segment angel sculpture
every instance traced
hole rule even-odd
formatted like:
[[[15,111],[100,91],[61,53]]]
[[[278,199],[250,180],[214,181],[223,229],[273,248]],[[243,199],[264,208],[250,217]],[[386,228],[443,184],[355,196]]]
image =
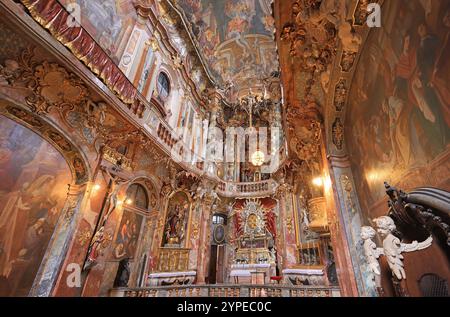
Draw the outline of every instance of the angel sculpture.
[[[370,269],[374,274],[379,275],[381,274],[380,266],[378,260],[378,259],[383,253],[383,248],[377,248],[376,243],[372,240],[375,236],[376,232],[371,226],[365,226],[361,228],[360,234],[363,241],[363,246],[366,259]]]
[[[213,199],[213,201],[217,201],[215,200],[221,201],[221,199],[218,195],[216,191],[217,190],[212,190],[211,192],[211,196]]]
[[[386,257],[389,266],[394,277],[400,280],[406,279],[406,274],[404,269],[402,252],[411,252],[424,249],[430,246],[432,242],[432,236],[428,237],[426,240],[421,242],[415,241],[409,244],[402,243],[399,238],[398,238],[391,233],[397,228],[392,218],[385,216],[374,219],[374,220],[377,225],[377,232],[384,238],[383,243],[383,252]]]
[[[367,263],[370,270],[374,275],[375,279],[375,283],[378,288],[381,285],[380,280],[381,271],[380,266],[378,259],[383,253],[383,248],[377,248],[376,243],[372,240],[375,236],[376,232],[372,227],[368,226],[362,226],[360,235],[363,242],[363,248]]]
[[[207,192],[207,189],[203,187],[200,185],[199,184],[195,191],[194,198],[194,200],[199,200],[203,199]]]

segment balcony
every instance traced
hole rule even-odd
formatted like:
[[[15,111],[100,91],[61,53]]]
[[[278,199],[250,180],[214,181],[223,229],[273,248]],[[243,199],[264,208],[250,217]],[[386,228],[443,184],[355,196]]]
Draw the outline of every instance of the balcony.
[[[198,285],[176,286],[162,286],[146,288],[115,288],[110,291],[110,297],[340,297],[340,290],[336,287],[327,287],[305,286],[299,287],[279,285],[221,285]]]
[[[260,197],[273,195],[276,191],[278,184],[274,179],[267,180],[256,182],[241,182],[237,183],[233,182],[220,182],[217,189],[218,193],[222,196],[227,197]]]

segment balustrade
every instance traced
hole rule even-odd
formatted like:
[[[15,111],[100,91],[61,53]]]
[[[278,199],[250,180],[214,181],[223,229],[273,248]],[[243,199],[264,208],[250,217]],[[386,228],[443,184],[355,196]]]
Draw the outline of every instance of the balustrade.
[[[274,180],[270,179],[263,181],[257,182],[235,183],[228,182],[230,183],[223,182],[219,183],[218,190],[220,194],[226,197],[234,197],[238,196],[243,197],[249,197],[263,195],[269,195],[275,193],[276,189],[278,185]]]
[[[157,286],[149,288],[138,288],[134,289],[128,288],[117,288],[110,291],[110,297],[206,297],[295,297],[340,297],[340,291],[338,287],[314,286],[304,286],[266,285],[201,285],[167,286]]]

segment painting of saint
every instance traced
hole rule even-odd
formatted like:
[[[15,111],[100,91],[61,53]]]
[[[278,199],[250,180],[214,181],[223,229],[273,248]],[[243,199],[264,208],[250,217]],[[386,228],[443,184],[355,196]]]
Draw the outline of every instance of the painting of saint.
[[[71,172],[64,158],[47,142],[31,131],[4,117],[0,117],[0,135],[7,136],[0,142],[0,173],[3,181],[0,190],[0,295],[8,296],[27,296],[32,285],[64,204],[67,192],[67,186],[71,181]]]
[[[122,219],[119,225],[118,230],[115,241],[114,254],[114,259],[134,258],[140,233],[142,223],[143,219],[143,216],[139,214],[129,210],[125,209],[123,213]]]
[[[166,218],[164,228],[162,246],[183,247],[187,241],[186,237],[187,231],[188,221],[190,210],[191,205],[188,197],[184,192],[177,192],[169,199]]]
[[[399,4],[394,1],[387,1],[383,17],[386,27],[371,31],[357,67],[353,84],[350,90],[349,108],[347,114],[346,137],[355,176],[362,203],[367,205],[361,207],[367,210],[384,196],[383,182],[387,181],[395,184],[404,180],[405,175],[434,166],[436,160],[449,154],[448,148],[450,137],[450,103],[449,59],[450,3],[446,1],[427,2],[414,0]],[[429,183],[426,173],[421,173],[413,179],[417,187],[437,185]]]

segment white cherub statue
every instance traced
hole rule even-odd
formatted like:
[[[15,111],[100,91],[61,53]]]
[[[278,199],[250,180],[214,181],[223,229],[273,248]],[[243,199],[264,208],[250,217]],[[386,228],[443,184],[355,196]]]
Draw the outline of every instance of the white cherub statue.
[[[363,247],[367,263],[370,270],[375,276],[375,282],[378,287],[380,287],[380,278],[381,272],[380,265],[378,259],[383,253],[383,248],[377,248],[376,243],[372,240],[375,236],[376,232],[372,227],[368,226],[362,226],[360,235],[363,242]]]
[[[377,226],[378,233],[384,238],[383,243],[383,252],[386,257],[389,266],[393,275],[399,280],[407,279],[403,263],[403,252],[411,252],[424,249],[430,246],[432,242],[432,236],[428,237],[425,241],[421,242],[414,241],[409,244],[401,243],[400,239],[393,235],[392,232],[397,228],[392,218],[385,216],[373,219]]]

